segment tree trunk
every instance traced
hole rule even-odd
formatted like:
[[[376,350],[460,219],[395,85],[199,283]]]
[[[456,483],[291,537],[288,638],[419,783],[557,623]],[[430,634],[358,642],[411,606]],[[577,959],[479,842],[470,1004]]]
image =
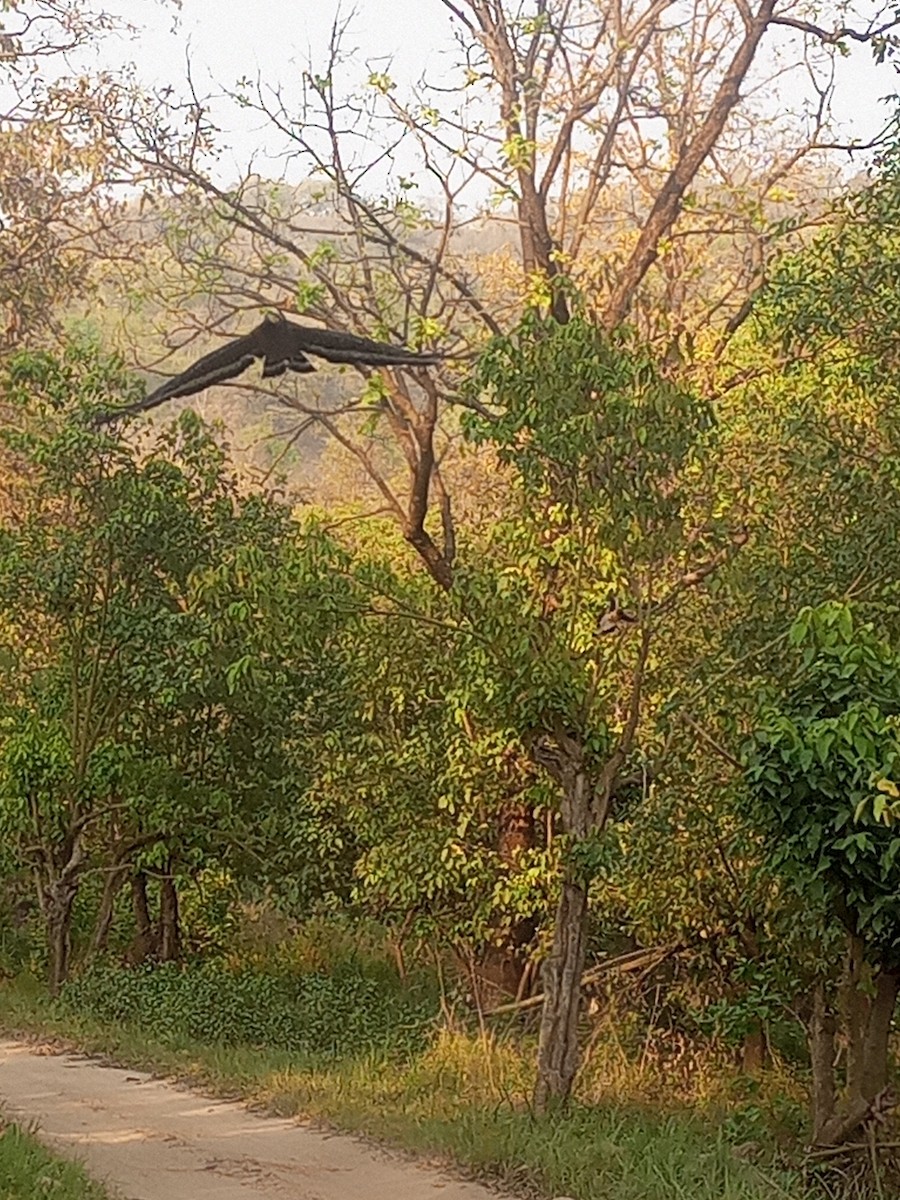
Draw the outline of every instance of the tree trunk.
[[[81,871],[86,857],[78,832],[71,832],[58,852],[46,850],[36,876],[39,905],[46,924],[49,962],[48,985],[51,996],[56,996],[68,978],[71,949],[71,929],[72,913],[80,882]]]
[[[556,913],[552,950],[544,964],[542,975],[545,999],[542,1012],[538,1056],[538,1078],[534,1095],[534,1107],[541,1113],[554,1104],[565,1101],[570,1095],[579,1063],[578,1024],[581,994],[581,984],[585,955],[585,931],[588,906],[586,885],[571,879],[565,879]]]
[[[170,873],[161,878],[159,935],[160,959],[164,962],[178,961],[181,953],[181,942],[178,901],[176,886]]]
[[[880,969],[874,976],[874,996],[865,991],[869,969],[862,960],[859,939],[851,935],[847,966],[841,988],[841,1014],[847,1046],[846,1095],[841,1103],[836,1102],[837,1087],[834,1076],[835,1020],[824,1000],[824,984],[817,985],[809,1037],[813,1076],[812,1112],[815,1143],[826,1146],[839,1145],[856,1135],[860,1127],[871,1115],[888,1083],[889,1034],[900,988],[900,969]]]
[[[868,1104],[886,1087],[888,1070],[888,1040],[900,982],[900,975],[896,970],[882,969],[873,978],[871,969],[865,964],[863,943],[856,935],[850,935],[848,961],[842,992],[842,999],[848,1046],[847,1086],[850,1100]]]
[[[858,1084],[858,1090],[863,1099],[871,1102],[887,1087],[889,1064],[889,1041],[891,1026],[900,988],[900,971],[882,969],[877,976],[874,996],[869,1000],[862,1058],[863,1072]]]
[[[129,957],[134,964],[144,963],[154,949],[152,924],[148,905],[146,874],[142,871],[136,871],[132,878],[132,901],[135,924],[135,936]]]
[[[555,917],[552,948],[543,965],[542,976],[544,995],[538,1050],[538,1073],[533,1102],[538,1113],[566,1101],[570,1095],[579,1063],[578,1027],[588,907],[588,881],[577,877],[572,867],[567,866]],[[561,785],[561,826],[564,833],[577,841],[602,830],[608,810],[608,803],[604,802],[598,814],[593,805],[597,785],[585,768],[581,743],[560,728],[552,737],[543,735],[532,744],[532,757],[552,774]]]
[[[56,997],[68,978],[71,948],[71,921],[74,902],[77,892],[77,880],[63,878],[48,887],[45,892],[47,920],[49,963],[48,987],[51,996]]]
[[[812,1074],[811,1109],[814,1142],[818,1143],[834,1114],[835,1098],[834,1064],[835,1060],[835,1020],[826,998],[824,982],[820,980],[816,984],[813,1001],[813,1011],[808,1033]]]
[[[128,868],[126,864],[120,864],[109,871],[106,879],[93,934],[91,946],[91,953],[95,956],[101,954],[107,949],[109,934],[113,918],[116,899],[124,884]]]
[[[862,940],[852,932],[847,938],[847,952],[839,992],[840,1011],[846,1039],[847,1073],[848,1092],[857,1101],[863,1097],[859,1085],[865,1073],[864,1052],[865,1034],[869,1005],[869,997],[860,987],[864,969],[864,948]]]
[[[524,917],[512,922],[503,940],[482,949],[472,983],[479,988],[479,1005],[486,1009],[519,996],[529,959],[527,949],[536,934],[536,921],[530,917]],[[537,839],[533,809],[528,804],[512,801],[505,805],[500,815],[497,845],[500,860],[515,872],[519,854],[534,848]]]
[[[767,1041],[765,1032],[761,1025],[757,1024],[744,1037],[741,1050],[741,1068],[744,1073],[751,1075],[757,1074],[765,1067],[767,1059]]]

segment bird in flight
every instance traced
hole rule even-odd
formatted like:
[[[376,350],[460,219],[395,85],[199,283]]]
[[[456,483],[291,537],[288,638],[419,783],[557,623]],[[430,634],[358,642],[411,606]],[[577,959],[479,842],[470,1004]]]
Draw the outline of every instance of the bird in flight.
[[[264,379],[279,376],[289,370],[303,374],[312,372],[316,369],[307,356],[311,355],[336,363],[376,366],[399,366],[420,367],[436,365],[444,356],[436,353],[420,353],[346,333],[297,324],[279,314],[270,314],[251,332],[202,357],[186,370],[161,385],[140,402],[101,414],[95,419],[101,425],[154,408],[171,399],[195,394],[211,386],[237,377],[257,360],[262,359]]]

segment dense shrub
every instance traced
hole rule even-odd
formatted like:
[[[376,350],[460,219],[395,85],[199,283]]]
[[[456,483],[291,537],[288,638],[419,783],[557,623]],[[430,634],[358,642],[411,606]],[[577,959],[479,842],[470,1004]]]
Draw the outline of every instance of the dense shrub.
[[[133,969],[100,964],[65,986],[60,1003],[67,1011],[86,1014],[102,1022],[138,1024],[144,1032],[164,1038],[172,1036],[228,1045],[250,1044],[305,1053],[315,1057],[346,1057],[378,1050],[414,1049],[424,1043],[434,1013],[430,1000],[389,987],[348,964],[335,973],[275,974],[241,968],[230,969],[218,961],[185,967],[169,964]]]

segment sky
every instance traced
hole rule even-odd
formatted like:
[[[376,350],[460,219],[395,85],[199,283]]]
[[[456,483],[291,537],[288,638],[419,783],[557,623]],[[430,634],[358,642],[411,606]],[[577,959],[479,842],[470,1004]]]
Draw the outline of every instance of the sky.
[[[326,0],[182,0],[177,7],[169,0],[96,0],[104,8],[143,28],[138,36],[105,41],[98,57],[106,66],[135,61],[144,80],[182,88],[189,53],[196,90],[202,94],[233,86],[242,76],[255,80],[257,76],[288,89],[297,86],[310,61],[323,63],[334,21],[349,21],[350,25],[344,44],[358,52],[358,69],[348,68],[347,77],[361,84],[371,70],[388,70],[402,84],[415,82],[424,72],[437,77],[450,65],[454,49],[449,18],[440,0],[357,0],[357,5]],[[242,120],[232,105],[223,105],[216,110],[218,122],[234,140],[231,144],[235,163],[242,166],[257,147],[253,119]]]
[[[106,39],[98,52],[101,65],[115,67],[136,62],[139,75],[146,83],[184,88],[187,51],[190,55],[195,86],[201,95],[235,83],[240,77],[262,77],[290,88],[298,85],[309,59],[321,61],[336,15],[350,20],[348,44],[358,49],[357,81],[362,82],[370,69],[387,70],[402,86],[426,73],[439,76],[455,59],[449,15],[440,0],[357,0],[356,7],[329,0],[180,0],[99,0],[102,6],[140,27],[139,34]],[[848,58],[838,61],[835,109],[842,126],[841,138],[867,140],[879,131],[891,109],[879,104],[879,97],[900,91],[900,81],[892,64],[875,67],[867,47],[855,47]],[[225,152],[219,169],[236,176],[259,145],[259,124],[230,106],[217,109],[216,122],[224,131]],[[781,96],[773,93],[770,104],[791,103],[799,98],[789,91]],[[860,11],[876,12],[876,5],[859,0]],[[796,36],[785,31],[781,40]]]

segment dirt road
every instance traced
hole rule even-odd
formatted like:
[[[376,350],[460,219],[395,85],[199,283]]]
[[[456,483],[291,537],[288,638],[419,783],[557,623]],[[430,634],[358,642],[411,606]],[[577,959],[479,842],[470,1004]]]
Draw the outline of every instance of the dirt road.
[[[90,1174],[130,1200],[453,1200],[496,1200],[496,1195],[477,1185],[453,1180],[432,1169],[388,1156],[346,1136],[325,1134],[289,1120],[269,1118],[252,1113],[238,1103],[215,1101],[135,1071],[105,1067],[82,1057],[42,1053],[15,1041],[0,1040],[0,1113],[21,1123],[38,1122],[37,1134],[51,1147],[83,1162]]]

